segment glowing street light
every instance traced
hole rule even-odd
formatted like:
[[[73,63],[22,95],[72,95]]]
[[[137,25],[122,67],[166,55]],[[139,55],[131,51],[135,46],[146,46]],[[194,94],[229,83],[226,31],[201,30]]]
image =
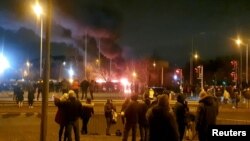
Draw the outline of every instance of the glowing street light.
[[[153,66],[154,67],[156,67],[156,63],[154,61]]]
[[[71,67],[68,71],[69,75],[69,82],[73,83],[71,82],[73,82],[74,71]]]
[[[243,43],[241,39],[239,38],[235,40],[235,43],[239,46],[237,47],[242,47],[240,46],[242,45],[246,46],[246,74],[245,72],[246,76],[246,82],[248,85],[248,44]],[[240,81],[239,79],[240,83],[240,87],[242,88],[242,49],[240,48]]]
[[[33,4],[33,7],[32,7],[35,14],[36,14],[37,18],[39,18],[41,23],[40,38],[41,36],[40,41],[40,79],[42,76],[42,56],[43,52],[42,54],[43,48],[42,50],[43,46],[42,48],[43,44],[42,46],[43,32],[43,20],[42,15],[44,14],[43,11],[42,7],[41,6],[37,1],[34,6]]]
[[[197,53],[195,55],[194,53],[194,58],[197,59],[199,58],[197,57],[199,57]]]
[[[239,38],[236,40],[236,44],[239,46],[240,46],[242,42]]]
[[[132,75],[134,78],[137,76],[136,72],[133,72]]]
[[[0,55],[0,65],[1,63],[0,70],[0,74],[4,72],[6,69],[10,67],[8,60],[6,59],[2,53]]]
[[[242,88],[242,51],[240,47],[240,73],[239,77],[240,89]],[[239,38],[235,41],[238,46],[239,48],[241,44],[242,43],[240,39]]]
[[[28,60],[26,63],[27,68],[28,67],[30,67],[30,62]]]
[[[65,61],[62,63],[64,67],[65,65],[66,67],[66,62]]]
[[[31,74],[30,73],[30,67],[31,65],[29,61],[26,62],[27,70],[27,75]]]
[[[196,52],[194,55],[192,50],[192,53],[190,57],[190,85],[193,85],[193,62],[194,58],[196,61],[199,57],[199,56]]]

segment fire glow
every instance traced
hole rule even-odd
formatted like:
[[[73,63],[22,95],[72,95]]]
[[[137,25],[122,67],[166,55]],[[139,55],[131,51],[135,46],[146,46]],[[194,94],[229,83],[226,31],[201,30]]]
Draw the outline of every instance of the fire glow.
[[[125,94],[131,94],[131,82],[129,82],[127,78],[121,78],[120,80],[114,79],[111,80],[111,82],[116,83],[120,83],[122,86],[122,92]],[[103,84],[101,83],[106,83],[107,81],[101,78],[97,78],[96,81],[98,83]]]

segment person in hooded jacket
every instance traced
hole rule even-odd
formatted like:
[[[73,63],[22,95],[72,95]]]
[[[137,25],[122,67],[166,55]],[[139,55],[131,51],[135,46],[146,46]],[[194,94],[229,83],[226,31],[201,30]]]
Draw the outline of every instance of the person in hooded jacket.
[[[72,141],[72,135],[71,137],[72,131],[73,128],[75,139],[75,141],[80,141],[79,123],[79,119],[81,116],[82,109],[82,105],[80,101],[78,100],[74,91],[73,90],[69,90],[68,95],[68,99],[65,103],[63,107],[66,114],[65,113],[66,125],[66,134],[68,138],[68,141]]]
[[[184,94],[180,93],[182,94],[178,94],[176,103],[175,104],[173,108],[173,109],[175,116],[178,126],[178,130],[180,135],[180,141],[184,140],[183,139],[184,134],[186,125],[187,125],[187,116],[189,109],[186,101],[185,98]]]
[[[122,104],[121,111],[121,116],[122,124],[125,124],[125,120],[124,113],[130,101],[130,98],[128,97],[127,96],[125,100]]]
[[[94,113],[94,102],[93,104],[90,98],[87,98],[86,103],[82,103],[82,112],[81,116],[82,122],[81,134],[88,134],[88,127],[87,129],[89,121],[89,120],[92,116]]]
[[[200,98],[198,108],[197,106],[196,123],[196,130],[198,133],[198,135],[199,141],[208,141],[209,126],[216,125],[216,119],[218,115],[219,110],[218,109],[219,104],[217,98],[213,96],[209,95],[208,95],[206,91],[202,90],[199,95]]]
[[[55,118],[55,122],[60,125],[59,129],[58,136],[59,141],[62,141],[63,132],[64,134],[64,136],[63,141],[66,141],[68,139],[67,136],[66,132],[63,130],[66,130],[66,120],[65,116],[66,116],[65,110],[63,106],[64,106],[68,99],[68,93],[64,93],[60,98],[55,96],[54,97],[54,102],[55,106],[57,106],[58,107]]]
[[[145,96],[142,102],[139,102],[138,107],[138,121],[139,127],[140,137],[140,141],[147,141],[148,137],[148,122],[146,118],[146,113],[150,106],[151,102],[149,98],[150,97]]]
[[[132,141],[136,141],[136,135],[138,119],[138,95],[136,94],[132,94],[130,100],[131,98],[131,100],[128,105],[124,112],[125,122],[123,133],[122,141],[127,141],[128,139],[129,133],[131,129],[132,131]]]
[[[147,114],[146,112],[146,117],[148,121],[149,127],[149,134],[148,141],[180,141],[179,134],[178,130],[177,123],[174,116],[170,111],[170,108],[168,95],[160,95],[158,98],[158,103],[154,106],[148,109]]]

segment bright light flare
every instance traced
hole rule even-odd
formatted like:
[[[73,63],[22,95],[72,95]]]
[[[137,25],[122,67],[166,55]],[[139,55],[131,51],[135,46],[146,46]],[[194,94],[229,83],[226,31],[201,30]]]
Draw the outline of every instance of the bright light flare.
[[[2,55],[4,54],[0,54],[0,65],[1,63],[0,69],[0,73],[2,73],[7,69],[10,67],[8,60]]]
[[[38,17],[39,17],[43,14],[43,10],[41,6],[37,1],[35,5],[33,5],[32,9],[33,7],[33,10],[37,16]]]
[[[128,79],[126,78],[122,78],[120,81],[122,85],[128,85],[129,83]]]
[[[173,77],[174,80],[177,80],[178,78],[179,77],[175,74]]]
[[[196,59],[199,57],[197,53],[194,55],[195,60]]]
[[[136,72],[133,72],[132,75],[134,78],[137,76]]]
[[[64,60],[63,65],[64,66],[66,66],[66,62]]]
[[[73,79],[74,71],[71,67],[68,71],[69,75],[69,82],[72,83],[73,83]]]
[[[235,41],[238,46],[240,46],[242,42],[240,39],[238,39]]]
[[[27,68],[28,67],[30,67],[30,64],[28,60],[26,63]]]
[[[68,71],[70,77],[72,77],[74,75],[74,71],[71,67]]]
[[[131,84],[128,80],[127,78],[122,78],[120,81],[121,85],[122,83],[124,93],[127,94],[131,94]]]
[[[116,79],[112,79],[111,82],[116,83],[118,83],[120,81]]]
[[[156,67],[156,63],[154,61],[153,66],[154,67]]]
[[[69,78],[69,82],[72,83],[73,83],[73,78]]]
[[[96,81],[98,83],[105,83],[106,81],[105,80],[101,78],[97,78]]]

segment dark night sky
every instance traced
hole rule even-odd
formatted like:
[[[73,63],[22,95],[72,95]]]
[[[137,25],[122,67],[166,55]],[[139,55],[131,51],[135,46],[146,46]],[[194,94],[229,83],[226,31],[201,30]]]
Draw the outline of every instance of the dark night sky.
[[[202,59],[212,59],[218,56],[222,56],[234,54],[238,51],[232,39],[236,38],[238,34],[246,39],[250,39],[250,1],[246,0],[150,0],[58,0],[54,0],[52,36],[53,47],[52,48],[52,55],[60,55],[69,54],[72,49],[82,48],[83,44],[83,37],[87,31],[89,37],[101,40],[101,48],[103,55],[109,58],[123,58],[128,59],[145,57],[154,54],[169,61],[173,64],[180,66],[188,62],[191,51],[193,38],[193,49],[198,52]],[[39,55],[39,25],[29,6],[32,0],[9,0],[0,2],[0,38],[1,43],[4,47],[3,52],[14,58],[32,58]],[[23,50],[29,49],[28,55],[22,55],[28,53]]]

